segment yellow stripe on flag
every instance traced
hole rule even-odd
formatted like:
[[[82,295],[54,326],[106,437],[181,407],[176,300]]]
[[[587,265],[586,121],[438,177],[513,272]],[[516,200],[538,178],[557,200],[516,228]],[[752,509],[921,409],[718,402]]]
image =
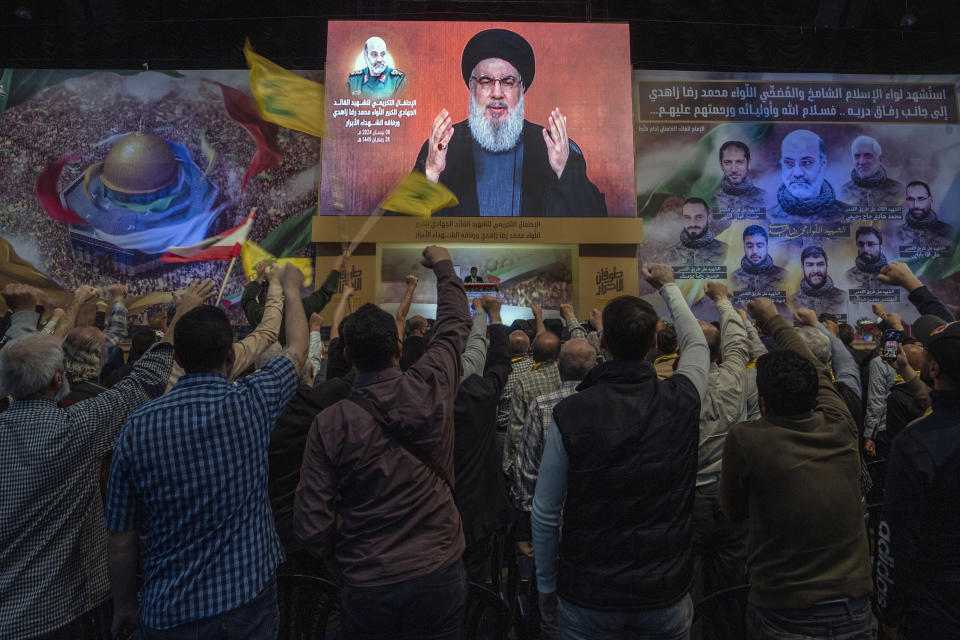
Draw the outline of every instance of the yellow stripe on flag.
[[[422,172],[414,170],[403,179],[388,195],[380,205],[382,210],[412,215],[428,218],[438,210],[459,204],[458,198],[443,184],[430,182]]]
[[[254,52],[248,39],[243,50],[250,69],[249,80],[251,91],[257,103],[259,113],[263,119],[283,127],[322,137],[324,102],[324,86],[293,73]]]
[[[241,248],[241,260],[243,269],[248,281],[256,279],[256,266],[261,260],[266,260],[281,267],[289,262],[301,270],[305,278],[304,286],[310,286],[313,281],[313,270],[310,258],[277,258],[252,241],[246,240]]]

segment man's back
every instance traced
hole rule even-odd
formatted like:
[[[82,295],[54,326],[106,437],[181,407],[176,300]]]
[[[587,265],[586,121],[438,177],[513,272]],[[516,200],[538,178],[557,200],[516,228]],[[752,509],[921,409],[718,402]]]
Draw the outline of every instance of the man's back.
[[[123,429],[115,449],[108,499],[107,527],[115,531],[140,530],[143,543],[143,587],[141,593],[142,621],[151,628],[164,629],[232,609],[254,598],[270,580],[284,556],[274,526],[267,490],[269,434],[281,410],[297,387],[297,371],[289,359],[280,355],[254,374],[233,384],[221,375],[211,373],[187,374],[170,393],[135,412]]]
[[[653,366],[645,361],[612,361],[596,366],[579,387],[580,392],[560,402],[553,412],[568,458],[567,502],[564,511],[558,593],[566,600],[595,609],[651,608],[672,603],[685,593],[691,577],[689,545],[694,483],[696,473],[700,396],[692,381],[680,374],[659,382]]]
[[[336,536],[335,547],[345,583],[354,586],[378,586],[401,582],[449,566],[463,554],[464,540],[460,518],[450,490],[439,476],[386,429],[399,433],[421,456],[430,458],[447,478],[453,479],[453,407],[460,376],[460,359],[471,325],[465,293],[448,259],[433,266],[438,280],[438,310],[433,339],[422,357],[404,373],[396,366],[359,373],[353,391],[374,406],[390,427],[379,424],[368,411],[352,400],[341,400],[318,415],[309,434],[300,481],[295,500],[294,532],[316,556],[328,551]]]

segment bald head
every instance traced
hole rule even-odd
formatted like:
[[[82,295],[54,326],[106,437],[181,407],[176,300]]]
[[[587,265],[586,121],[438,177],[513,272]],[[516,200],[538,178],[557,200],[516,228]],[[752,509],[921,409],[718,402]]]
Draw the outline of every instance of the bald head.
[[[417,336],[424,337],[429,326],[427,320],[421,315],[414,315],[407,321],[408,333],[412,336]]]
[[[384,40],[376,35],[367,39],[364,46],[364,57],[369,71],[371,75],[378,76],[384,73],[386,66],[387,47]]]
[[[558,361],[558,366],[562,380],[578,381],[583,379],[596,363],[596,350],[584,339],[571,339],[566,342],[561,349]]]
[[[787,190],[795,197],[802,200],[813,198],[819,195],[824,180],[827,163],[823,140],[816,134],[808,130],[801,129],[790,132],[782,141],[780,162],[782,181]]]
[[[560,348],[560,341],[558,336],[550,331],[545,331],[537,336],[534,340],[532,346],[534,360],[537,362],[555,362],[559,356]]]
[[[530,339],[524,331],[520,330],[515,330],[509,334],[509,341],[511,352],[514,356],[523,355],[529,352],[530,346]]]

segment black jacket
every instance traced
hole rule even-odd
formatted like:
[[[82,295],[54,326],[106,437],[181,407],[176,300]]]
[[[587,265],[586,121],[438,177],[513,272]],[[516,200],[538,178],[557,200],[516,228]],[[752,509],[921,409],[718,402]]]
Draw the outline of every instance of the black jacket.
[[[299,483],[302,460],[308,433],[315,417],[324,409],[349,395],[356,374],[351,372],[345,378],[332,378],[313,387],[300,385],[280,416],[271,434],[268,457],[269,465],[268,490],[277,532],[284,547],[288,553],[298,548],[299,544],[293,535],[292,526],[295,491]]]
[[[681,375],[660,382],[650,362],[613,360],[596,366],[578,388],[578,393],[561,401],[553,411],[568,459],[566,503],[564,507],[559,561],[558,594],[563,599],[584,608],[617,611],[659,608],[675,603],[688,592],[692,578],[691,551],[692,514],[698,458],[700,397],[692,381]]]
[[[504,520],[508,507],[503,475],[500,469],[500,459],[495,444],[497,402],[511,369],[511,354],[509,344],[509,328],[501,324],[492,324],[488,326],[490,345],[483,376],[471,375],[462,381],[454,405],[454,456],[456,503],[461,515],[465,540],[468,547],[492,533]]]
[[[524,121],[522,134],[523,146],[523,161],[521,179],[522,190],[520,215],[538,217],[594,217],[607,215],[605,197],[587,177],[586,164],[580,148],[571,140],[567,163],[559,180],[550,166],[541,126]],[[467,120],[454,124],[454,132],[448,146],[445,170],[439,175],[439,181],[453,192],[460,204],[437,211],[434,216],[452,216],[467,217],[480,215],[473,151],[473,140]],[[423,143],[414,168],[424,172],[428,150],[427,142]]]
[[[896,623],[905,610],[911,616],[923,615],[921,611],[938,609],[940,617],[952,621],[952,629],[960,628],[960,610],[948,594],[960,593],[960,418],[960,393],[940,390],[931,391],[932,414],[912,423],[893,441],[888,461],[883,511],[878,533],[876,572],[876,595],[881,614],[888,623]]]

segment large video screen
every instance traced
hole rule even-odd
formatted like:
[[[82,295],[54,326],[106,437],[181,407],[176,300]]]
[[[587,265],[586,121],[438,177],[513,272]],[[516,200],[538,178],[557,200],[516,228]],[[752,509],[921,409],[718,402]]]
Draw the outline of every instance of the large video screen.
[[[640,252],[641,263],[665,262],[673,266],[688,298],[709,312],[712,306],[700,297],[705,280],[724,280],[740,303],[761,295],[773,298],[784,310],[806,307],[851,321],[874,317],[871,306],[877,302],[911,320],[917,315],[902,289],[884,284],[877,275],[887,262],[904,261],[924,280],[954,300],[953,292],[939,284],[957,271],[955,251],[960,220],[960,135],[956,77],[824,76],[635,72],[634,99],[638,209],[644,220],[644,242]]]
[[[369,215],[402,177],[415,167],[452,190],[460,203],[437,212],[437,216],[632,217],[636,215],[630,109],[629,26],[613,24],[479,23],[333,21],[328,24],[326,82],[326,116],[320,214]]]

